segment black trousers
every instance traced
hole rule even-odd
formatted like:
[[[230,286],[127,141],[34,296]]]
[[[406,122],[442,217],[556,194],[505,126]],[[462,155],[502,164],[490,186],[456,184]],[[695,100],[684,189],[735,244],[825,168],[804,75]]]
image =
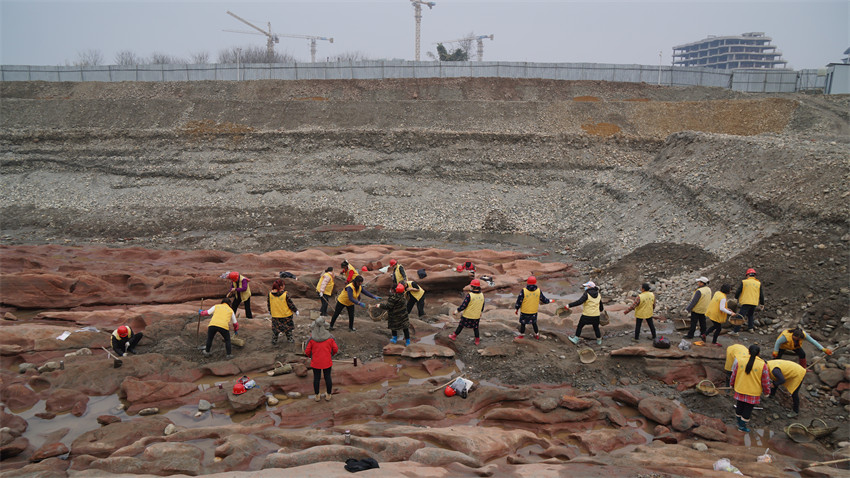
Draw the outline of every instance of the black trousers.
[[[332,392],[332,380],[331,375],[332,367],[324,369],[319,369],[313,368],[313,382],[314,390],[315,394],[319,394],[321,377],[324,375],[327,393],[330,395]]]
[[[404,337],[406,340],[410,338],[409,328],[405,328],[403,329],[402,329],[404,336]],[[398,331],[396,330],[391,330],[392,335],[393,337],[397,337],[398,335]]]
[[[705,335],[707,336],[713,332],[713,336],[712,343],[716,343],[722,328],[722,324],[717,322],[712,321],[712,324],[706,332]]]
[[[408,300],[407,305],[407,311],[409,314],[412,310],[415,304],[418,309],[418,314],[421,318],[424,314],[424,296],[418,300],[412,297]]]
[[[140,332],[139,333],[135,333],[130,337],[126,339],[122,340],[118,340],[112,335],[112,347],[118,357],[122,356],[125,352],[128,353],[134,353],[135,347],[144,335]]]
[[[246,318],[252,319],[253,317],[250,305],[250,297],[244,301],[244,306]],[[238,307],[242,302],[237,292],[233,300],[232,306],[232,310],[236,313]]]
[[[209,353],[211,349],[213,339],[216,334],[220,334],[224,338],[226,350],[226,354],[228,355],[232,354],[231,339],[229,330],[216,326],[209,326],[208,328],[207,339],[205,349],[206,352]]]
[[[595,333],[597,339],[602,337],[599,324],[600,320],[600,316],[589,316],[581,315],[579,321],[576,331],[575,336],[579,337],[584,326],[587,325],[591,325]]]
[[[325,316],[327,315],[327,311],[330,299],[331,296],[329,295],[322,294],[320,298],[321,302],[320,314],[321,316]]]
[[[694,338],[697,325],[699,326],[700,334],[701,336],[706,334],[706,323],[707,317],[703,314],[697,313],[692,311],[690,317],[690,326],[686,338]]]
[[[789,351],[785,349],[780,348],[778,354],[778,359],[781,359],[784,354],[787,353],[793,353],[797,355],[800,360],[805,360],[806,358],[806,354],[802,347],[798,348],[793,350],[794,351]]]
[[[639,339],[641,326],[643,321],[646,321],[650,329],[652,338],[655,339],[656,337],[656,331],[654,325],[653,318],[648,318],[646,319],[636,319],[636,322],[634,336],[635,339]]]
[[[331,319],[330,327],[334,327],[336,321],[343,309],[347,309],[349,318],[349,328],[354,328],[354,305],[348,306],[345,305],[340,302],[337,302],[334,313]]]
[[[736,403],[736,415],[743,418],[744,421],[748,421],[751,417],[752,412],[755,406],[754,404],[750,404],[739,400]]]

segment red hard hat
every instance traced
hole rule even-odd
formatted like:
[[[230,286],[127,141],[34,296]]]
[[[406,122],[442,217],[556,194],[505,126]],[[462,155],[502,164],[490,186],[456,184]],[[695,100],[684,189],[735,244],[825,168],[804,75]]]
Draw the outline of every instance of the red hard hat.
[[[247,391],[243,383],[239,382],[237,382],[233,387],[233,394],[238,395],[245,393]]]
[[[749,268],[746,272],[747,275],[756,275],[756,270],[752,268]]]
[[[122,325],[123,326],[119,326],[117,330],[119,336],[121,337],[125,337],[128,335],[129,331],[127,327]]]
[[[391,267],[392,266],[394,266],[398,263],[397,262],[395,259],[391,259],[389,263]]]
[[[368,271],[368,267],[364,265],[361,269],[361,272],[366,272]]]
[[[397,293],[402,293],[405,291],[405,287],[404,284],[400,283],[398,283],[395,290],[396,290]]]
[[[527,284],[530,285],[535,285],[537,282],[537,280],[535,276],[530,276],[527,280]]]
[[[463,265],[458,265],[456,269],[459,272],[463,271]]]
[[[471,286],[476,287],[480,287],[481,285],[480,281],[477,279],[473,279],[470,284]]]
[[[228,274],[228,278],[232,281],[234,281],[234,282],[238,280],[240,275],[238,272],[234,271],[233,271]]]
[[[451,397],[455,395],[456,393],[455,388],[454,390],[451,386],[447,386],[444,393],[447,397]]]

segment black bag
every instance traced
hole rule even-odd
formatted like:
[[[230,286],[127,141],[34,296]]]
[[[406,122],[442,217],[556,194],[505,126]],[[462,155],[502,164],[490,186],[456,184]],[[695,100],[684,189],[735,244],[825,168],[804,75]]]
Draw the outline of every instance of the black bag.
[[[417,274],[419,278],[419,279],[423,279],[428,276],[427,275],[425,270],[424,268],[422,269],[417,270]]]
[[[293,274],[289,272],[285,271],[279,273],[279,278],[287,278],[297,280],[297,277]]]
[[[362,471],[375,468],[379,468],[377,461],[372,458],[365,458],[361,460],[350,458],[345,461],[346,464],[344,468],[348,471],[353,473],[355,472]]]
[[[655,348],[664,349],[669,349],[671,345],[669,339],[663,336],[660,336],[653,340],[653,345]]]

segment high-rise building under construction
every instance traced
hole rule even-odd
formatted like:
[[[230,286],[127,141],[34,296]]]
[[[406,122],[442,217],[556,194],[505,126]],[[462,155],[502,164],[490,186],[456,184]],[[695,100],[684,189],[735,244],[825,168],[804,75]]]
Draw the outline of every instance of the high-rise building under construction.
[[[750,32],[734,36],[713,36],[694,42],[673,47],[673,66],[704,67],[722,69],[753,68],[785,68],[787,62],[781,58],[782,54],[775,46],[771,44],[772,38],[765,36],[764,32]]]

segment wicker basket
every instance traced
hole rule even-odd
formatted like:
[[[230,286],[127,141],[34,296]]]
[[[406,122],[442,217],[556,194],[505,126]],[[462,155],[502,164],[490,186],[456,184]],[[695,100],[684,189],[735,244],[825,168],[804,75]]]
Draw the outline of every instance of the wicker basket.
[[[699,392],[706,396],[716,396],[719,392],[712,382],[706,379],[699,382],[696,387]]]
[[[736,314],[729,318],[729,323],[734,326],[740,326],[744,324],[744,317],[740,314]]]
[[[584,348],[578,351],[580,361],[584,364],[589,364],[594,362],[597,358],[596,353],[590,348]]]

